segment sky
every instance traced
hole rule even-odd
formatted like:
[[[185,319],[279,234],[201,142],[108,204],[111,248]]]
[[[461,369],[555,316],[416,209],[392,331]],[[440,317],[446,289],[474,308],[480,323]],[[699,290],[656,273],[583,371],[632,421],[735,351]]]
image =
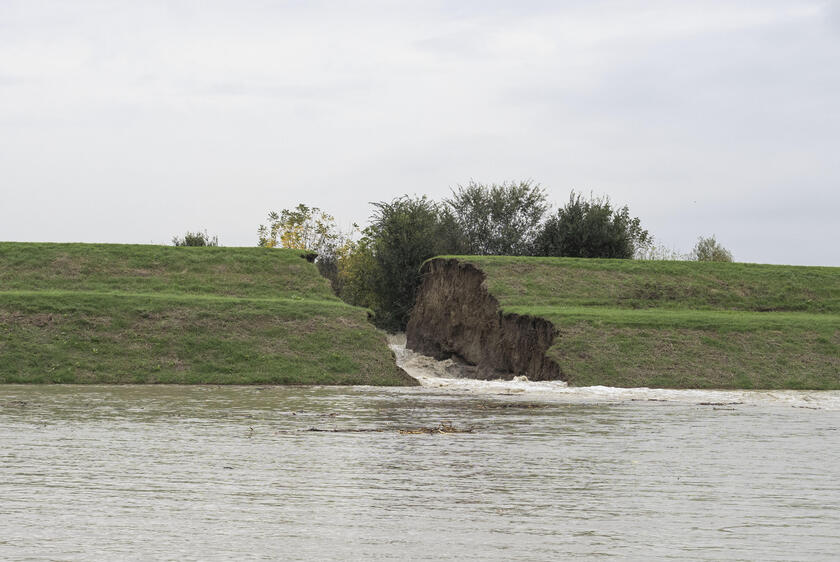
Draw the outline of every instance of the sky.
[[[660,245],[687,253],[700,236],[713,235],[742,262],[840,266],[840,0],[704,0],[689,2],[638,0],[207,1],[77,1],[0,0],[0,240],[105,242],[166,244],[188,230],[206,230],[227,246],[253,246],[269,212],[305,203],[331,212],[342,226],[367,223],[372,203],[410,193],[441,199],[463,183],[532,180],[545,188],[554,207],[567,201],[571,190],[607,196],[639,218]]]

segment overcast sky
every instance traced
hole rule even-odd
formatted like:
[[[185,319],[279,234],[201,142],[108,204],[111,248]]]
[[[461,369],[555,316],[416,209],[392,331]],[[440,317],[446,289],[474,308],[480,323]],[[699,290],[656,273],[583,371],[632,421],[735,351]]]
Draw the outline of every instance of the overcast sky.
[[[662,245],[688,252],[700,235],[715,234],[739,261],[840,266],[840,2],[822,0],[628,1],[419,0],[415,1],[74,1],[0,0],[0,240],[164,243],[187,230],[206,229],[225,245],[256,245],[256,229],[269,212],[305,202],[333,213],[342,225],[367,221],[371,203],[408,193],[443,198],[457,183],[532,179],[547,188],[555,205],[567,201],[570,189],[607,195],[630,210]]]

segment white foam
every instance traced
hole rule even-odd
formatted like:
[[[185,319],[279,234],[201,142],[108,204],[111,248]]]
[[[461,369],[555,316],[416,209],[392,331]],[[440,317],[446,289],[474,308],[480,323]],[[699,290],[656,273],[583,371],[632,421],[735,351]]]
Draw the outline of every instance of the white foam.
[[[451,359],[439,361],[406,349],[404,335],[389,336],[389,344],[396,356],[398,365],[425,387],[477,394],[493,394],[522,395],[534,400],[572,402],[611,401],[667,401],[717,405],[748,404],[769,404],[826,410],[840,410],[840,391],[811,391],[777,390],[770,391],[633,388],[622,388],[602,386],[580,387],[569,387],[564,381],[530,381],[524,376],[516,377],[512,380],[481,380],[465,377],[465,365]]]

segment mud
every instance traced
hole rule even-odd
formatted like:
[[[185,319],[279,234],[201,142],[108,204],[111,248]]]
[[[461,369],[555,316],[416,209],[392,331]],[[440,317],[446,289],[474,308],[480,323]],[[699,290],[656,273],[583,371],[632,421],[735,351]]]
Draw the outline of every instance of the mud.
[[[553,380],[562,379],[560,367],[545,354],[553,342],[556,332],[552,323],[544,319],[503,313],[498,302],[486,289],[484,273],[472,265],[453,259],[435,259],[426,263],[423,268],[424,276],[406,332],[407,348],[439,360],[453,357],[475,367],[464,371],[466,377],[482,379],[512,379],[517,376],[525,376],[530,380]]]

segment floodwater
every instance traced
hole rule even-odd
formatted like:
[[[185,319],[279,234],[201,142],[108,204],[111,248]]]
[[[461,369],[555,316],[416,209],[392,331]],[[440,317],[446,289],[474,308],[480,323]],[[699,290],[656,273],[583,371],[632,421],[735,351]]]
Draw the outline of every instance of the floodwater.
[[[719,560],[832,560],[840,554],[840,392],[724,392],[594,388],[574,389],[555,383],[476,381],[452,378],[453,365],[432,362],[397,349],[402,363],[425,386],[399,389],[357,387],[0,386],[0,560],[351,560],[548,560],[580,558]]]

